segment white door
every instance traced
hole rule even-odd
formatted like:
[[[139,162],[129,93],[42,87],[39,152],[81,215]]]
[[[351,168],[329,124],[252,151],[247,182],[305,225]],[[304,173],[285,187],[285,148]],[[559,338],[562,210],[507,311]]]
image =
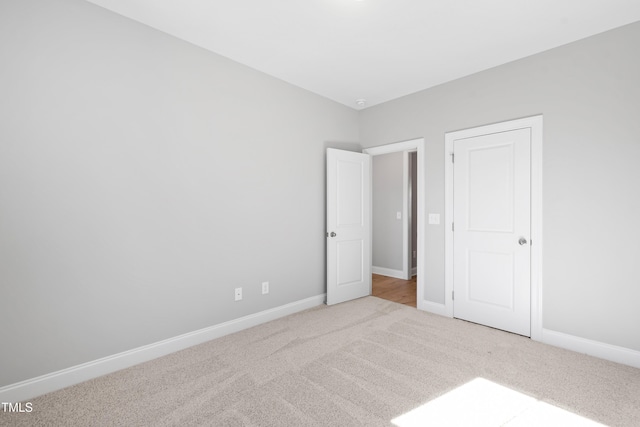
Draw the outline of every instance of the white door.
[[[530,336],[531,318],[530,271],[531,199],[530,195],[531,173],[531,129],[527,128],[454,140],[453,207],[454,230],[453,234],[454,260],[453,285],[454,295],[453,308],[455,317],[523,335]]]
[[[370,295],[371,291],[371,178],[370,155],[334,149],[327,149],[327,304],[330,305]]]

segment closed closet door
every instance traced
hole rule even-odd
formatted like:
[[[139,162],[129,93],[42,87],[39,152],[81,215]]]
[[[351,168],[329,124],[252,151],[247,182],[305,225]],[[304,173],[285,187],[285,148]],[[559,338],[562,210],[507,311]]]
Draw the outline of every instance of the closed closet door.
[[[530,336],[531,320],[531,248],[530,244],[531,226],[531,129],[526,128],[454,140],[454,206],[453,215],[454,225],[453,242],[454,250],[453,303],[454,317],[523,335]]]

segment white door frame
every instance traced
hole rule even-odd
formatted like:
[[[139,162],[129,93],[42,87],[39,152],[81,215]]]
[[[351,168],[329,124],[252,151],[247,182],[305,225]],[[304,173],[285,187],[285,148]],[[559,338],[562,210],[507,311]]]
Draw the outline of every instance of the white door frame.
[[[403,152],[403,246],[403,273],[405,277],[411,277],[410,263],[406,261],[410,258],[409,221],[411,216],[409,210],[409,177],[407,172],[408,168],[408,152],[416,152],[417,158],[417,186],[424,195],[418,195],[417,206],[417,276],[417,308],[425,311],[424,290],[424,282],[425,278],[424,269],[426,257],[425,251],[426,245],[425,220],[425,202],[424,192],[426,187],[425,156],[426,152],[424,138],[410,140],[364,149],[363,153],[373,156],[399,152]]]
[[[413,204],[412,200],[416,190],[417,183],[412,180],[413,172],[413,167],[411,161],[411,154],[417,152],[413,151],[407,151],[403,153],[403,206],[407,211],[403,220],[403,243],[406,247],[406,256],[403,260],[404,271],[403,272],[405,280],[410,280],[413,275],[413,234],[416,233],[416,244],[417,242],[417,226],[414,231],[412,223],[413,221]],[[417,170],[417,156],[416,158],[416,172]],[[415,269],[417,273],[417,265]],[[417,212],[417,204],[416,209]],[[417,214],[416,219],[417,222]]]
[[[542,156],[543,134],[543,115],[539,115],[468,129],[446,133],[445,140],[445,221],[446,228],[445,233],[445,293],[444,314],[453,318],[453,301],[452,297],[453,285],[453,233],[452,229],[453,215],[453,166],[452,157],[454,140],[525,128],[531,128],[531,276],[531,340],[542,341],[542,253],[543,249],[542,228]]]

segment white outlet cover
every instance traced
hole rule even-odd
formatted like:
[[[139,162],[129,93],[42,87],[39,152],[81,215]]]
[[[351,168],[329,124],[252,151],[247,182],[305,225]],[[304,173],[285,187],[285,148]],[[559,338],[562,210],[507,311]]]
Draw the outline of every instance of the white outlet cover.
[[[398,210],[396,217],[397,219],[401,219],[402,217],[402,213],[399,211]]]
[[[437,225],[440,224],[440,214],[430,213],[429,212],[428,219],[429,224]]]

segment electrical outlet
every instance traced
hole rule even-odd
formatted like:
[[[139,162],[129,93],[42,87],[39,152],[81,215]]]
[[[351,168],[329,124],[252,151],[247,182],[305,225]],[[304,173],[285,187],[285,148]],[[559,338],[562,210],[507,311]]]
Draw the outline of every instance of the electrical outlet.
[[[268,294],[269,292],[269,282],[262,282],[262,294]]]
[[[239,301],[242,300],[242,288],[235,288],[235,301]]]

